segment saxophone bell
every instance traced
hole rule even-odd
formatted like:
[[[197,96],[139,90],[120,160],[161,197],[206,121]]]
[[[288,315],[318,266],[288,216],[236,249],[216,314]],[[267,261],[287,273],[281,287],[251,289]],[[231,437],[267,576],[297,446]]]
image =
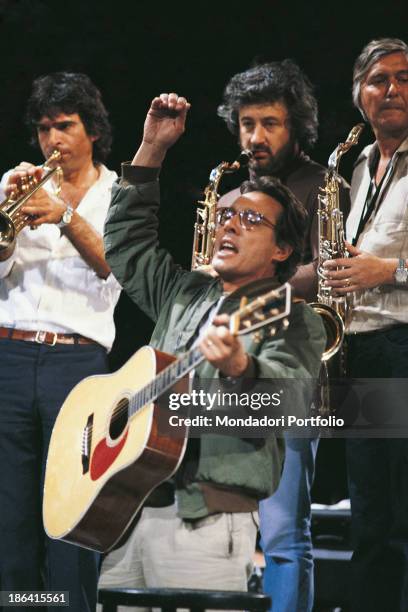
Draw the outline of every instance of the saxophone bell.
[[[345,330],[345,326],[343,318],[335,309],[328,305],[320,302],[313,302],[309,304],[321,318],[325,329],[327,339],[326,342],[326,346],[321,359],[325,362],[329,361],[340,349],[344,340]]]

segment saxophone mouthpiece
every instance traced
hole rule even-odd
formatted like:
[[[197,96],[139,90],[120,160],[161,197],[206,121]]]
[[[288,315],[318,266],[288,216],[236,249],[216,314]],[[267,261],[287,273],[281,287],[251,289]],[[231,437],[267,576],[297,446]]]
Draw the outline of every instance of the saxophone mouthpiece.
[[[253,157],[253,154],[251,150],[247,149],[243,149],[245,150],[242,150],[238,158],[238,160],[241,166],[246,166]]]
[[[227,165],[227,172],[234,172],[242,168],[247,166],[251,158],[253,157],[253,153],[249,149],[245,149],[240,152],[240,153],[237,159],[232,163]]]
[[[359,138],[361,133],[365,126],[365,124],[363,123],[359,123],[352,128],[347,138],[347,139],[351,144],[351,146],[358,143]]]

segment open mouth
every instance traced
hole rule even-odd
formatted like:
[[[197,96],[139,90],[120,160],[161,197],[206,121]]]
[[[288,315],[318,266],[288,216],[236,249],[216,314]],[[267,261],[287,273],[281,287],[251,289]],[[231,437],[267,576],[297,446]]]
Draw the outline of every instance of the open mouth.
[[[218,249],[218,254],[223,254],[221,255],[237,253],[238,251],[237,247],[233,244],[233,242],[227,239],[223,239],[225,240],[222,240]]]

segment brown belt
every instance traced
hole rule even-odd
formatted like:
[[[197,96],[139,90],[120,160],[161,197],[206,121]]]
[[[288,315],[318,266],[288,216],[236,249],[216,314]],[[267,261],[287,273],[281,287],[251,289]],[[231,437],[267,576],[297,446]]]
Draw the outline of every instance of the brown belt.
[[[5,338],[15,340],[19,340],[35,342],[52,346],[56,344],[99,344],[93,340],[78,334],[58,334],[53,332],[38,330],[40,331],[28,331],[4,327],[0,327],[0,338]]]

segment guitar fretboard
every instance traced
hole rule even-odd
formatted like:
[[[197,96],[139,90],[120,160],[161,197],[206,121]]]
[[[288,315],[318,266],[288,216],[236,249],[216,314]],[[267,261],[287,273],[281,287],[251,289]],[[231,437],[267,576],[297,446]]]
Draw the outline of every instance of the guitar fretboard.
[[[134,395],[129,399],[129,417],[131,417],[146,405],[155,401],[166,391],[204,360],[204,356],[198,347],[195,347],[161,371],[152,381],[143,387]]]
[[[256,298],[231,315],[231,321],[234,317],[239,320],[239,325],[230,327],[235,335],[246,334],[281,320],[290,314],[291,287],[286,283],[279,288],[268,292]],[[129,419],[146,405],[155,401],[194,368],[205,359],[200,349],[196,346],[167,366],[151,381],[139,390],[128,400],[124,400],[118,404],[118,411],[122,411],[126,405],[128,411]]]

